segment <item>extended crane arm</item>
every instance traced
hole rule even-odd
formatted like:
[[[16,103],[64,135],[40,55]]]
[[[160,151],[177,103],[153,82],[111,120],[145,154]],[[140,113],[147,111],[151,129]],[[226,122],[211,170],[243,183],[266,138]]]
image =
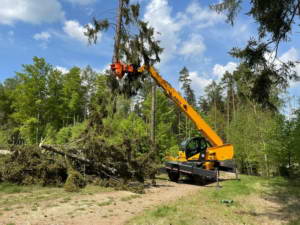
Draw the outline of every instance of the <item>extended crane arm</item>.
[[[206,162],[204,164],[205,168],[209,170],[214,168],[214,161],[231,160],[234,153],[232,144],[224,144],[222,140],[215,132],[202,118],[184,98],[166,81],[161,77],[154,67],[150,66],[143,66],[138,69],[135,69],[136,67],[132,65],[125,65],[119,62],[118,62],[111,65],[111,69],[117,77],[121,79],[126,73],[131,76],[137,76],[141,73],[145,71],[149,72],[151,76],[161,88],[165,91],[167,95],[190,119],[194,123],[197,128],[212,146],[207,149],[205,157]],[[194,156],[188,159],[193,160],[199,158],[199,153]],[[186,156],[177,158],[177,160],[187,160]]]
[[[184,112],[195,125],[197,128],[210,143],[213,146],[221,146],[224,144],[221,138],[214,131],[202,118],[186,100],[181,96],[179,92],[170,85],[167,81],[163,79],[155,69],[155,68],[151,66],[147,68],[147,67],[144,66],[139,69],[139,72],[143,72],[146,68],[148,70],[152,77],[161,88],[166,92],[170,99],[172,99],[177,106]]]
[[[115,73],[117,77],[122,78],[125,73],[131,73],[138,72],[140,73],[146,70],[150,73],[151,76],[156,82],[166,93],[174,102],[190,119],[194,123],[197,128],[210,143],[214,147],[225,145],[222,140],[214,131],[202,118],[184,98],[166,81],[161,77],[154,67],[150,66],[149,67],[145,66],[140,67],[136,72],[134,67],[130,65],[125,65],[121,63],[116,63],[111,65],[111,68]]]

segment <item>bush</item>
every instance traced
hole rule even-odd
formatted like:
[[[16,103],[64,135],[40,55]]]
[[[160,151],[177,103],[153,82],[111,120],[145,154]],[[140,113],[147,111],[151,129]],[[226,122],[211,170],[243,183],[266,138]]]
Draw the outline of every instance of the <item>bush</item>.
[[[79,172],[72,169],[70,171],[69,169],[68,177],[64,185],[64,187],[65,191],[72,192],[78,192],[80,189],[85,187],[86,186],[86,182],[84,178]]]
[[[3,181],[27,185],[31,184],[50,185],[59,185],[63,184],[67,177],[67,173],[66,164],[63,157],[57,156],[58,155],[53,156],[52,154],[42,153],[38,147],[34,146],[23,146],[19,147],[15,147],[11,150],[12,154],[4,156],[0,163],[0,177]]]

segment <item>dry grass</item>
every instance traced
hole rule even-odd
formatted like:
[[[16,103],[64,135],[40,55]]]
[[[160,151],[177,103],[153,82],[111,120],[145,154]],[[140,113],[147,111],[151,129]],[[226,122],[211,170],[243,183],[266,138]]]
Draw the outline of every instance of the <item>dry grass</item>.
[[[35,185],[36,186],[22,186],[13,184],[5,183],[0,183],[0,212],[4,210],[5,211],[10,210],[14,207],[20,209],[21,207],[25,207],[29,205],[34,205],[33,209],[35,210],[39,207],[37,202],[52,200],[58,200],[59,203],[66,203],[72,200],[73,196],[84,195],[92,195],[101,192],[108,192],[114,190],[110,188],[104,188],[99,186],[95,186],[89,185],[78,193],[72,193],[66,192],[63,188],[51,187],[43,187]],[[58,205],[49,204],[49,207],[54,207]]]

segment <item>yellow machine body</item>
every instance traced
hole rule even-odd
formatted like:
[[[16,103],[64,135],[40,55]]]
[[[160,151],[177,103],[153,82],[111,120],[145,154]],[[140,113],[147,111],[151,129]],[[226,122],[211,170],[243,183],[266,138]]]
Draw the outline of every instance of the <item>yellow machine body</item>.
[[[234,154],[234,150],[232,144],[224,144],[223,141],[217,134],[202,118],[196,110],[181,96],[179,92],[175,89],[165,80],[161,77],[154,67],[150,66],[142,66],[135,72],[140,73],[145,71],[149,72],[151,76],[156,82],[165,92],[166,94],[181,110],[194,124],[199,131],[210,144],[211,146],[207,147],[204,158],[202,157],[204,162],[202,167],[207,170],[211,170],[214,169],[215,162],[220,161],[224,161],[233,159]],[[122,78],[126,72],[134,72],[134,67],[129,65],[124,65],[119,62],[111,65],[112,70],[113,70],[118,78]],[[199,161],[200,157],[202,153],[198,153],[188,158],[187,157],[184,151],[179,151],[177,157],[167,157],[167,160],[176,162],[180,162]]]

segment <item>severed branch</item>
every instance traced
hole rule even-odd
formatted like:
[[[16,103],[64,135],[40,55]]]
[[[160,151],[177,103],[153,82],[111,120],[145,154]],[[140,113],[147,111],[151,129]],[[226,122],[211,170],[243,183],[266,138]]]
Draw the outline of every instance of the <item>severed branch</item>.
[[[44,144],[41,142],[39,145],[39,147],[48,151],[50,151],[60,155],[65,156],[74,160],[80,161],[80,162],[88,164],[92,164],[92,162],[91,161],[87,159],[71,153],[67,153],[54,147],[53,146]]]
[[[90,160],[83,157],[81,157],[75,154],[69,153],[67,153],[54,147],[50,145],[43,144],[43,140],[39,145],[39,147],[48,151],[64,156],[80,162],[93,166],[99,167],[103,170],[100,171],[107,176],[117,180],[117,179],[112,176],[116,174],[116,169],[114,168],[109,167],[103,164],[98,162],[94,162]],[[105,172],[106,171],[108,172]]]

